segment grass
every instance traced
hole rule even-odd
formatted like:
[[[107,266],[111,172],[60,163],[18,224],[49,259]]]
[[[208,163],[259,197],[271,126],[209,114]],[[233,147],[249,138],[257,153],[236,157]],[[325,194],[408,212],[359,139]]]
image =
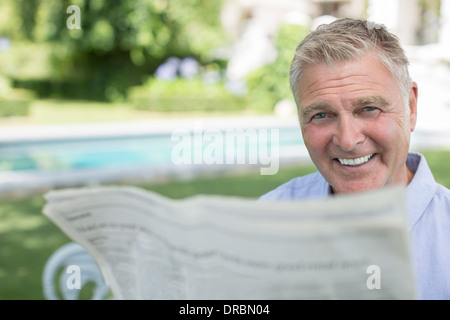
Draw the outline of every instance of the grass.
[[[438,151],[424,151],[423,154],[425,155],[427,162],[431,169],[433,173],[435,180],[439,183],[450,189],[450,150],[440,150]]]
[[[44,202],[43,196],[37,195],[30,198],[0,202],[0,242],[2,246],[0,253],[0,300],[39,300],[43,299],[41,279],[44,264],[53,252],[62,245],[70,241],[56,226],[41,213]],[[315,168],[309,165],[283,168],[274,176],[263,176],[256,173],[230,175],[198,179],[189,181],[180,181],[154,185],[140,185],[145,189],[154,191],[171,198],[178,199],[197,194],[210,194],[233,195],[252,198],[259,196],[294,177],[299,176],[315,171]],[[450,150],[428,151],[424,153],[437,181],[449,188],[450,184],[450,172],[449,168]]]
[[[0,126],[19,125],[36,125],[85,123],[104,122],[140,121],[173,118],[227,116],[250,115],[261,114],[251,110],[233,111],[217,111],[199,112],[154,112],[137,110],[127,103],[107,103],[87,101],[59,100],[48,99],[44,100],[35,100],[31,102],[30,111],[29,115],[25,117],[14,117],[0,118]]]

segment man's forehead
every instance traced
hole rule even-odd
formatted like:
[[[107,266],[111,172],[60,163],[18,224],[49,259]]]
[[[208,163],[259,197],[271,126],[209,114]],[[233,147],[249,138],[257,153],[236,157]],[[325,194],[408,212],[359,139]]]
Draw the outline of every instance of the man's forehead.
[[[381,69],[387,71],[389,71],[385,65],[385,64],[381,62],[380,57],[377,51],[372,50],[363,54],[355,56],[351,58],[333,61],[312,63],[305,64],[302,72],[302,76],[299,80],[300,82],[305,75],[309,75],[310,77],[319,76],[325,73],[325,74],[333,70],[337,69],[343,72],[347,71],[352,72],[356,70],[364,74],[371,75],[365,72],[368,68]],[[344,74],[342,75],[344,78]]]
[[[308,65],[304,70],[298,82],[298,96],[300,101],[303,101],[301,105],[309,104],[314,101],[320,99],[324,95],[328,95],[336,93],[344,93],[356,96],[357,95],[371,96],[380,95],[387,91],[397,87],[396,82],[391,73],[384,64],[372,55],[366,55],[354,60],[335,64],[320,64]]]

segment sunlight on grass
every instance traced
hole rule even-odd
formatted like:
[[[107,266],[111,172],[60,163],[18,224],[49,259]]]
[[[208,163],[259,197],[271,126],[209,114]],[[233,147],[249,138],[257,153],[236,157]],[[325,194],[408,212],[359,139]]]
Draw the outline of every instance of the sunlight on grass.
[[[35,124],[49,124],[72,123],[77,123],[82,122],[86,123],[93,122],[116,121],[127,121],[135,119],[135,115],[130,107],[126,105],[114,104],[95,102],[69,101],[43,100],[41,101],[34,101],[32,105],[30,117],[32,122]]]
[[[14,201],[12,202],[0,203],[0,235],[4,232],[34,230],[46,224],[48,219],[44,216],[39,214],[39,215],[32,213],[38,213],[34,210],[28,212],[28,208],[32,207],[39,208],[43,205],[43,201],[37,197],[32,197],[34,198],[27,199],[27,209],[24,210],[24,202],[20,202]]]
[[[433,174],[436,181],[437,182],[449,188],[450,188],[450,150],[436,150],[434,151],[424,151],[422,152],[425,156],[427,162]]]
[[[3,221],[0,227],[0,232],[24,230],[30,230],[39,227],[45,223],[45,216],[43,220],[41,216],[25,217],[19,214],[14,216],[14,214],[10,217],[2,217]]]
[[[261,115],[261,113],[250,110],[227,111],[189,112],[155,112],[136,110],[126,103],[114,103],[66,100],[56,100],[48,99],[44,100],[35,100],[31,104],[29,117],[16,117],[0,118],[0,126],[21,125],[39,125],[62,124],[109,122],[141,121],[164,119],[191,118],[206,117],[243,116]]]

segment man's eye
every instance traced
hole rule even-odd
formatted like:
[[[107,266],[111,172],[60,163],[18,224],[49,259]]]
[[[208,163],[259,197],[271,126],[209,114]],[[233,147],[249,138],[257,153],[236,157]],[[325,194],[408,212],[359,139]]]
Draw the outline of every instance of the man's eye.
[[[360,110],[359,115],[360,117],[369,118],[375,118],[379,115],[381,111],[380,109],[376,107],[368,106],[369,107],[365,107]]]
[[[322,119],[326,118],[327,115],[324,113],[319,113],[315,115],[314,114],[313,119]]]

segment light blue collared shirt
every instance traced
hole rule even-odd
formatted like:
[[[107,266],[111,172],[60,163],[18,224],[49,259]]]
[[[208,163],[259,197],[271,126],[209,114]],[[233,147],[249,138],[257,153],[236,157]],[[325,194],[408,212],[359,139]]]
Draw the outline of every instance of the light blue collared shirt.
[[[428,165],[423,155],[416,153],[408,153],[407,166],[414,173],[414,177],[406,189],[407,195],[408,220],[416,282],[419,299],[450,299],[450,190],[436,182]],[[302,177],[295,178],[260,197],[261,201],[292,201],[297,200],[330,197],[330,187],[319,171]]]

